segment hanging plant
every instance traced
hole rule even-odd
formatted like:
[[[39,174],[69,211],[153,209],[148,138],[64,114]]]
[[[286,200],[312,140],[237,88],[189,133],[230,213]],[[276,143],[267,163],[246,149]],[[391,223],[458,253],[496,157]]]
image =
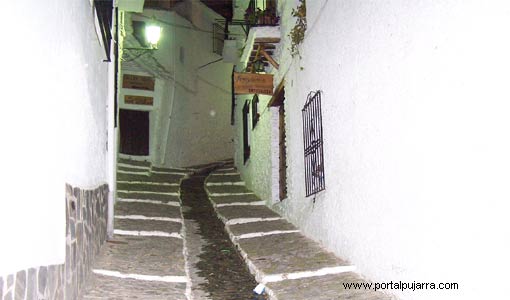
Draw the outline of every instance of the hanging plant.
[[[306,29],[307,29],[306,12],[306,5],[305,0],[299,0],[300,4],[295,8],[293,8],[292,12],[292,16],[296,18],[296,23],[292,30],[291,30],[289,35],[291,39],[291,46],[290,50],[292,56],[299,55],[299,51],[298,46],[303,42]]]

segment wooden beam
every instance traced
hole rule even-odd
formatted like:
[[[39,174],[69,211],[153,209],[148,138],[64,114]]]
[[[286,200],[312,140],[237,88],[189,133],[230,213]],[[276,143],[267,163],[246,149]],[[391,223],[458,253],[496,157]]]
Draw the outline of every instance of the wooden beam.
[[[276,46],[274,44],[268,43],[262,43],[265,45],[265,49],[268,50],[272,50],[276,49]],[[259,44],[263,44],[261,43],[254,43],[254,45],[253,50],[255,51],[258,45]]]
[[[274,92],[272,97],[269,102],[268,101],[267,107],[276,107],[282,105],[283,102],[285,98],[284,91],[285,81],[283,78],[282,80],[277,87]]]
[[[279,64],[267,53],[264,49],[260,49],[262,50],[260,51],[263,56],[268,60],[271,65],[273,65],[274,68],[278,70],[279,68]]]
[[[254,42],[255,43],[268,43],[273,44],[278,43],[280,42],[280,38],[256,38]]]
[[[270,55],[273,55],[274,51],[270,49],[267,49],[265,46],[264,50]],[[251,58],[255,57],[257,50],[258,49],[254,49],[250,54],[250,58]]]
[[[259,58],[261,50],[263,50],[263,44],[259,44],[261,45],[258,45],[257,53],[256,53],[255,57],[252,61],[251,68],[251,73],[255,73],[254,65],[253,63]]]

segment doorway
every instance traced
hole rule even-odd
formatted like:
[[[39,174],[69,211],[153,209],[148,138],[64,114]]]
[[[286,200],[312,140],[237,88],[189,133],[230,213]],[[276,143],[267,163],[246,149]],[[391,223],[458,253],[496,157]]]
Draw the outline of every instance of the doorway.
[[[120,109],[119,115],[120,131],[120,153],[139,156],[149,156],[149,134],[150,130],[149,115],[149,111],[143,111]]]
[[[270,101],[269,106],[273,107],[278,108],[278,124],[277,128],[275,128],[278,132],[278,157],[279,191],[279,201],[283,200],[287,198],[287,173],[286,156],[287,158],[285,140],[286,142],[285,117],[285,99],[284,82],[282,81],[275,91],[274,95]]]
[[[285,112],[284,103],[282,100],[282,104],[279,107],[279,185],[280,189],[279,190],[279,194],[280,200],[287,198],[287,187],[286,183],[287,179],[286,172],[287,168],[286,163],[286,149],[285,142],[286,138],[285,123]]]

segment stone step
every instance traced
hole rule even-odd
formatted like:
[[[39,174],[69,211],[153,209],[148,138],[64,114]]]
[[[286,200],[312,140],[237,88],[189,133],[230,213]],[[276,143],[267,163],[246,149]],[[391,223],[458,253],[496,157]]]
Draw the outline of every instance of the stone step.
[[[209,183],[213,183],[232,182],[242,182],[242,180],[239,174],[235,174],[237,175],[231,175],[213,176],[209,176],[207,179],[206,184]]]
[[[390,296],[383,293],[370,290],[345,289],[343,283],[361,283],[366,282],[358,274],[351,272],[344,273],[321,276],[275,282],[266,284],[266,292],[275,296],[280,300],[292,299],[293,300],[307,300],[311,299],[318,300],[344,299],[355,300],[386,300],[395,299]]]
[[[192,172],[191,171],[183,168],[174,168],[160,167],[152,166],[151,171],[156,172],[162,172],[173,173],[171,172],[180,173],[184,173],[188,174]]]
[[[156,174],[152,173],[150,176],[150,181],[154,180],[157,182],[158,182],[179,183],[180,181],[185,175],[181,174]]]
[[[178,238],[168,237],[127,236],[127,235],[114,235],[114,238],[106,243],[101,250],[100,254],[95,261],[93,269],[100,269],[114,271],[126,274],[152,275],[155,276],[186,276],[185,267],[185,262],[183,254],[183,240]],[[166,257],[171,259],[161,259]]]
[[[219,196],[209,196],[209,197],[212,201],[214,205],[220,205],[236,203],[247,203],[258,202],[262,201],[259,197],[254,194],[250,194],[246,195],[241,195]]]
[[[117,183],[117,190],[120,191],[146,191],[157,192],[174,193],[178,193],[180,188],[179,186],[161,185],[153,185],[141,183],[126,183],[122,182],[124,183]]]
[[[238,241],[240,248],[247,254],[249,259],[256,265],[258,270],[266,275],[288,273],[318,270],[324,268],[340,266],[350,266],[347,262],[326,251],[315,242],[307,238],[300,233],[288,233],[286,234],[278,234],[246,239],[242,239]]]
[[[232,241],[238,247],[250,270],[255,276],[258,282],[266,282],[266,291],[270,299],[287,300],[294,300],[317,299],[321,300],[338,299],[372,300],[377,299],[391,299],[384,294],[371,291],[347,290],[343,287],[342,282],[358,282],[362,280],[360,276],[352,272],[353,266],[322,247],[316,242],[306,237],[297,230],[295,226],[284,220],[275,212],[265,206],[244,205],[222,206],[217,204],[229,204],[248,199],[253,200],[258,198],[254,195],[216,196],[209,194],[209,199],[214,205],[217,215],[224,223]],[[239,186],[222,186],[222,190],[214,186],[206,186],[207,192],[240,192]],[[215,171],[206,180],[217,179],[219,171]]]
[[[126,172],[133,173],[148,173],[150,172],[150,168],[131,167],[120,165],[118,165],[117,168],[117,173],[128,173]]]
[[[183,300],[187,299],[185,295],[186,289],[186,283],[173,283],[153,281],[146,281],[131,279],[123,279],[95,274],[91,274],[86,290],[87,292],[82,299],[86,300],[109,299],[143,299],[164,300],[168,299]]]
[[[149,203],[129,202],[123,202],[117,201],[115,205],[115,215],[117,216],[136,215],[140,215],[148,217],[159,217],[176,218],[180,219],[182,218],[180,210],[180,207],[158,204]]]
[[[117,180],[120,181],[145,182],[143,181],[150,182],[176,183],[176,184],[180,183],[180,180],[185,176],[183,175],[161,174],[151,174],[150,176],[139,174],[134,174],[118,173],[117,176]]]
[[[206,185],[205,188],[208,193],[209,194],[213,196],[215,195],[213,194],[225,194],[234,193],[232,194],[241,193],[251,193],[253,192],[245,187],[246,186],[240,185]]]
[[[216,169],[212,175],[214,176],[216,175],[229,174],[233,173],[234,174],[239,174],[236,168],[234,167],[223,167],[223,168]]]
[[[149,177],[147,173],[147,175],[135,174],[117,173],[117,180],[120,181],[141,181],[141,182],[145,181],[149,181]]]
[[[268,221],[254,222],[238,224],[229,225],[229,229],[231,234],[235,236],[240,236],[244,234],[264,232],[284,231],[297,230],[297,229],[294,225],[283,219],[279,219],[281,220]]]
[[[163,203],[170,203],[168,202],[179,203],[181,198],[177,195],[159,194],[150,193],[130,192],[129,192],[117,192],[117,198],[120,199],[146,200],[162,202]]]
[[[132,231],[156,231],[168,233],[180,233],[182,228],[182,224],[177,222],[166,221],[150,220],[144,220],[122,219],[115,219],[114,226],[115,230]]]
[[[118,158],[117,162],[122,164],[126,164],[135,166],[139,166],[146,167],[150,168],[151,164],[149,161],[140,161],[123,158]]]
[[[216,210],[220,218],[225,221],[229,221],[235,219],[263,218],[275,218],[281,216],[267,207],[262,205],[257,206],[233,206],[217,207]]]

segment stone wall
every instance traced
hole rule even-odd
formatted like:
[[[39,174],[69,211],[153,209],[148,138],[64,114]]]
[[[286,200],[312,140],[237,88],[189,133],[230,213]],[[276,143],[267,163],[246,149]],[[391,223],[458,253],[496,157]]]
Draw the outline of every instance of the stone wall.
[[[77,299],[79,295],[84,282],[89,272],[95,256],[106,239],[108,198],[108,185],[104,185],[92,190],[85,190],[66,184],[66,263],[61,265],[42,266],[21,271],[0,278],[0,299],[6,300],[19,299]]]

